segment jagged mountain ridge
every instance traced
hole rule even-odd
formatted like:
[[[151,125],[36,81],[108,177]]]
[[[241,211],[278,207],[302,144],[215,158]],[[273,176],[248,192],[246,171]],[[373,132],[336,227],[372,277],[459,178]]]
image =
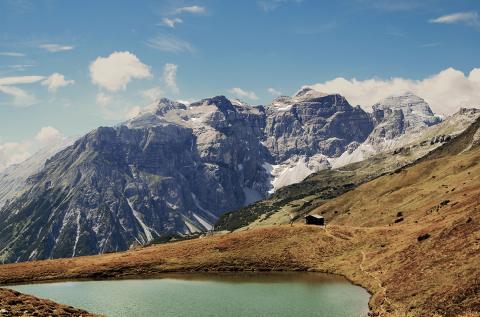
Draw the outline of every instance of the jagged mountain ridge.
[[[23,162],[9,166],[4,170],[0,171],[0,208],[4,205],[6,201],[14,198],[22,194],[27,185],[27,180],[30,176],[39,172],[49,158],[55,154],[73,143],[73,139],[68,138],[64,138],[39,150]]]
[[[160,116],[166,107],[174,106],[171,110],[177,111],[185,110],[187,106],[176,103],[162,103],[154,113],[150,113],[113,128],[101,127],[81,138],[72,146],[58,153],[49,160],[42,171],[30,178],[31,188],[18,199],[6,206],[0,214],[0,222],[6,225],[0,230],[0,252],[4,261],[15,261],[41,258],[64,257],[113,251],[124,250],[135,244],[145,244],[160,235],[179,232],[185,234],[209,230],[217,218],[225,209],[243,206],[247,198],[259,190],[267,191],[254,184],[266,184],[268,176],[260,164],[268,153],[258,146],[263,124],[261,112],[231,104],[225,97],[217,97],[193,104],[188,108],[205,107],[212,111],[202,111],[206,120],[198,127],[201,131],[195,134],[192,128],[171,122]],[[210,151],[205,153],[205,138],[204,134],[210,134]],[[148,124],[138,122],[147,120]]]
[[[219,231],[226,230],[231,231],[248,229],[276,224],[287,223],[306,212],[322,204],[327,200],[334,198],[382,175],[387,174],[414,163],[420,159],[437,155],[438,151],[443,151],[451,140],[456,139],[455,144],[460,143],[458,138],[468,136],[459,151],[470,147],[479,142],[480,138],[480,133],[476,129],[479,123],[480,109],[467,109],[463,108],[440,123],[424,129],[421,133],[411,134],[405,134],[398,138],[396,147],[370,156],[366,159],[313,173],[302,181],[280,188],[272,195],[266,199],[234,211],[223,214],[214,227]],[[477,131],[476,133],[467,133],[467,131]],[[342,160],[343,156],[337,159]]]
[[[123,250],[137,244],[146,244],[157,237],[175,233],[188,234],[209,230],[220,215],[265,197],[271,188],[273,168],[280,167],[277,176],[288,177],[288,171],[305,177],[313,171],[329,168],[331,157],[366,139],[374,128],[372,117],[359,107],[352,107],[342,96],[321,94],[312,90],[302,90],[296,96],[279,98],[271,105],[253,107],[238,101],[230,101],[224,97],[209,98],[188,105],[163,99],[156,108],[113,128],[98,128],[51,158],[40,173],[30,178],[28,191],[0,211],[0,222],[7,224],[0,231],[0,258],[7,262],[56,257],[66,257]],[[281,170],[286,164],[291,164],[292,170]]]
[[[402,146],[409,142],[408,139],[413,139],[422,134],[426,128],[436,125],[442,122],[442,118],[434,114],[429,105],[421,98],[407,91],[405,94],[391,96],[373,105],[371,115],[374,126],[374,128],[366,140],[362,143],[352,147],[343,153],[339,159],[334,162],[333,167],[339,167],[348,164],[364,160],[381,152],[389,151]]]

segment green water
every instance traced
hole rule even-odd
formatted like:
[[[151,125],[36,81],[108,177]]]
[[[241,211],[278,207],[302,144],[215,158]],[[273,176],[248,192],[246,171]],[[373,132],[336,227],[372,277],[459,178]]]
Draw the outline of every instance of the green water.
[[[338,317],[367,316],[369,294],[363,289],[335,276],[319,274],[296,273],[294,274],[246,274],[224,275],[168,275],[162,278],[106,281],[65,282],[42,284],[18,285],[11,288],[21,292],[52,300],[108,316],[160,316],[165,317],[196,316],[201,317],[232,316],[333,316]]]

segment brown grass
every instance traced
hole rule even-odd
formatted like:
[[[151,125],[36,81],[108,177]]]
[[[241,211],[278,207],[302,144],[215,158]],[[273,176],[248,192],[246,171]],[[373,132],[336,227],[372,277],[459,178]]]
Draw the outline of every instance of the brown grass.
[[[479,213],[480,185],[480,151],[420,163],[394,174],[381,177],[324,204],[314,211],[325,215],[329,223],[327,229],[300,224],[271,226],[193,240],[154,246],[126,252],[96,256],[13,264],[0,266],[0,284],[49,280],[87,278],[116,278],[141,275],[148,276],[166,272],[217,271],[282,271],[308,270],[341,274],[373,293],[370,303],[373,316],[477,316],[480,311],[480,217]],[[427,232],[431,237],[419,242],[417,237]],[[395,223],[398,212],[402,213],[403,221]]]
[[[25,295],[15,291],[6,289],[0,289],[0,309],[4,309],[7,311],[0,314],[0,316],[8,317],[9,316],[81,316],[85,317],[96,316],[85,311],[71,307],[72,306],[61,305],[49,300],[39,299],[33,296]]]

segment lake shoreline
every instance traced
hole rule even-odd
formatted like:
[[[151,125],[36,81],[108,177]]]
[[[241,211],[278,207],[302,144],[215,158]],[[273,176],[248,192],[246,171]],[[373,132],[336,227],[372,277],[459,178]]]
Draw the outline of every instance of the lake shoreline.
[[[130,307],[137,306],[139,310],[134,312],[144,316],[153,316],[151,308],[163,309],[167,316],[175,316],[189,311],[185,302],[190,299],[198,304],[209,303],[203,306],[201,316],[218,315],[217,308],[228,302],[230,311],[241,311],[242,303],[250,303],[243,308],[250,312],[241,316],[245,316],[270,311],[276,311],[275,315],[289,316],[292,314],[310,316],[314,307],[314,311],[323,312],[328,315],[349,316],[357,316],[357,312],[363,315],[369,311],[368,302],[371,295],[364,289],[354,285],[339,275],[305,272],[240,272],[200,273],[161,274],[153,278],[142,277],[138,278],[133,277],[124,279],[69,281],[49,283],[37,283],[13,286],[14,290],[41,297],[46,297],[57,302],[70,305],[109,316],[130,316],[133,312]],[[128,298],[122,293],[119,289],[128,290]],[[160,302],[155,301],[150,294],[155,294],[154,298],[163,298]],[[106,304],[98,306],[98,300]],[[256,298],[262,298],[261,304]],[[121,303],[116,306],[109,303]],[[199,293],[192,290],[203,290]],[[225,299],[232,297],[232,301]],[[287,310],[291,313],[286,315]],[[174,308],[172,302],[176,303]]]
[[[187,256],[181,258],[179,264],[176,260],[170,261],[168,253],[161,257],[161,250],[168,250],[187,247],[183,250],[190,254],[192,245],[208,245],[219,240],[228,239],[237,235],[252,235],[244,232],[161,245],[152,246],[130,251],[93,256],[22,263],[0,265],[0,287],[6,287],[14,285],[65,281],[112,280],[137,278],[148,279],[167,274],[212,274],[216,275],[241,273],[254,274],[270,272],[290,274],[294,273],[333,274],[345,279],[352,284],[363,288],[370,294],[369,309],[376,308],[371,303],[375,293],[374,283],[363,280],[359,274],[357,261],[354,257],[350,265],[357,274],[349,274],[348,270],[336,266],[334,262],[321,264],[322,261],[307,261],[285,258],[283,254],[267,254],[268,258],[259,262],[260,258],[250,259],[246,262],[242,258],[248,254],[248,250],[242,250],[233,257],[224,258],[226,252],[222,251],[225,246],[217,245],[213,247],[215,254],[207,259],[198,261],[189,261]],[[297,232],[309,239],[325,232],[321,228],[299,225],[274,227],[267,229],[268,233],[281,234],[283,230]],[[344,252],[345,248],[352,249],[356,246],[343,242],[338,244],[336,248],[331,250],[334,254]],[[155,254],[144,259],[137,259],[146,253]],[[293,252],[295,247],[289,245],[286,252]],[[95,263],[98,259],[102,263]],[[259,231],[264,232],[265,228]]]

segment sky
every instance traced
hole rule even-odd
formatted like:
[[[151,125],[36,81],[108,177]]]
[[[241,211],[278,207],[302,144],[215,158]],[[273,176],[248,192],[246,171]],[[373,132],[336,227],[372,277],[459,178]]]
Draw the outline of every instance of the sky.
[[[92,0],[72,1],[50,0],[0,0],[0,170],[27,157],[40,147],[66,137],[79,136],[99,126],[110,126],[127,119],[162,97],[188,102],[217,95],[240,99],[252,104],[267,104],[280,95],[291,95],[304,86],[310,86],[327,93],[341,93],[354,105],[360,104],[367,112],[374,103],[389,95],[412,91],[429,102],[435,112],[447,115],[453,113],[461,106],[480,106],[480,0],[340,0],[334,1],[312,0],[197,0],[193,1],[153,0]]]

